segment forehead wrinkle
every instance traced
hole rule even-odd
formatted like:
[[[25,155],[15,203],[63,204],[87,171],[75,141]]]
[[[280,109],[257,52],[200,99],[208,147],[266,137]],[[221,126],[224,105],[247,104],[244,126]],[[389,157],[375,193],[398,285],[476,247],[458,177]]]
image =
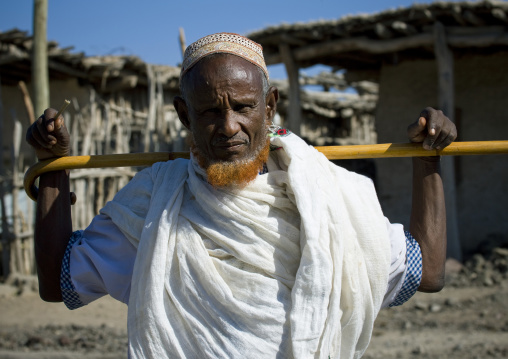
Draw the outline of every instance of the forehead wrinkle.
[[[236,56],[220,54],[219,56],[212,56],[204,58],[195,65],[186,75],[184,79],[187,89],[184,96],[189,100],[194,97],[192,108],[201,109],[205,107],[222,103],[222,98],[226,92],[229,99],[236,103],[245,102],[256,105],[264,100],[262,74],[256,66],[245,60]]]

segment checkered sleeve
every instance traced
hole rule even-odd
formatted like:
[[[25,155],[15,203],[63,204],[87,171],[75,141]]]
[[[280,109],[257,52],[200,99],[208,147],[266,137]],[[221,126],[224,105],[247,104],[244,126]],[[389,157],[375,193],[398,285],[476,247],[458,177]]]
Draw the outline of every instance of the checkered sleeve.
[[[66,249],[62,263],[60,281],[62,296],[63,301],[69,310],[76,309],[81,307],[85,305],[80,299],[71,280],[70,271],[70,257],[72,248],[75,243],[80,241],[82,237],[83,231],[77,231],[72,234]]]
[[[411,234],[407,231],[405,231],[406,243],[406,272],[403,284],[399,293],[393,302],[388,306],[392,307],[401,305],[411,298],[416,292],[420,284],[422,275],[422,258],[420,246]]]

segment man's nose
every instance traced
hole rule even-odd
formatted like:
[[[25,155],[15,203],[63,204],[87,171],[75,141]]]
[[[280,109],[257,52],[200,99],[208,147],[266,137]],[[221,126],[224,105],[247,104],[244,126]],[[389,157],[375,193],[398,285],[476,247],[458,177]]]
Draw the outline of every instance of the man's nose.
[[[223,114],[222,122],[219,129],[219,133],[229,138],[234,136],[241,131],[241,127],[236,114],[231,110],[226,110]]]

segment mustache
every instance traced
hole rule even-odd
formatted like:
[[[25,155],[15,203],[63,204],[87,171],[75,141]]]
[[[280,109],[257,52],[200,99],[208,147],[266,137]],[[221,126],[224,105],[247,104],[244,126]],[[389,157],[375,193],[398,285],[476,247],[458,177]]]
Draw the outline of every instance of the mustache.
[[[217,146],[235,144],[248,144],[250,143],[250,139],[246,136],[240,135],[242,134],[238,134],[232,137],[228,137],[223,135],[217,137],[212,140],[212,144],[213,146]]]

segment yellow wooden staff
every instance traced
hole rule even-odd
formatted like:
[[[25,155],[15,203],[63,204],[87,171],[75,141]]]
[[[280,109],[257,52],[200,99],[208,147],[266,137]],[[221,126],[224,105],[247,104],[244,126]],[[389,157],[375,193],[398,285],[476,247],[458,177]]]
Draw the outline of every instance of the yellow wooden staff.
[[[315,148],[330,160],[347,159],[377,158],[435,156],[466,155],[508,154],[508,141],[476,141],[474,142],[454,142],[442,150],[424,150],[421,143],[397,143],[366,145],[336,146],[320,146]],[[172,160],[178,158],[190,158],[189,152],[154,152],[152,153],[141,153],[83,156],[68,156],[42,161],[30,167],[27,171],[24,178],[24,187],[26,192],[31,199],[37,201],[37,188],[34,184],[37,177],[46,172],[69,169],[144,166],[149,166],[156,162]]]

